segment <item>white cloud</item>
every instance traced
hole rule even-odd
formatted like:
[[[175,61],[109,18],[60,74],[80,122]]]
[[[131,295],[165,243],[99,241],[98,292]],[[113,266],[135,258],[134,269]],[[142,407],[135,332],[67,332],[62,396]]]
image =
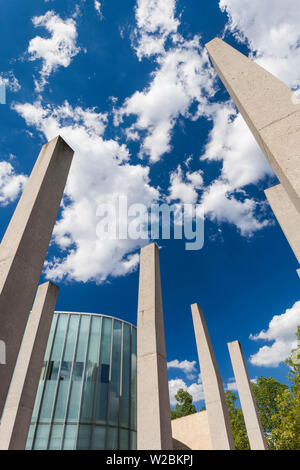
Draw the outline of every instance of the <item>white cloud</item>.
[[[4,206],[11,202],[15,201],[18,196],[22,190],[27,180],[26,176],[22,174],[16,174],[14,168],[10,163],[5,161],[1,161],[0,164],[0,205]]]
[[[272,342],[272,346],[265,345],[260,348],[257,353],[256,353],[250,357],[250,361],[253,365],[269,367],[275,367],[286,360],[293,349],[297,347],[296,333],[298,325],[300,325],[300,301],[298,301],[290,308],[280,315],[275,315],[270,322],[267,330],[263,330],[257,334],[249,336],[254,341],[262,340],[266,342]]]
[[[175,379],[169,380],[169,386],[170,402],[171,406],[175,406],[177,402],[175,398],[175,394],[176,395],[178,390],[181,389],[185,390],[192,395],[193,399],[193,402],[198,402],[205,399],[204,398],[203,385],[200,383],[192,383],[192,384],[188,386],[182,379],[177,378]]]
[[[225,391],[237,391],[237,385],[235,379],[236,378],[230,378],[228,381],[228,382],[225,387]]]
[[[170,181],[169,194],[168,201],[179,201],[184,204],[196,204],[198,199],[198,195],[197,190],[203,187],[203,179],[201,170],[193,172],[188,172],[188,170],[184,176],[183,171],[179,165],[176,170],[170,174]]]
[[[145,56],[149,56],[165,52],[164,51],[164,44],[167,37],[171,34],[176,32],[180,22],[175,18],[176,2],[175,0],[137,0],[137,4],[135,9],[137,28],[135,31],[136,41],[136,51],[139,58],[140,59]]]
[[[101,19],[103,18],[102,9],[101,9],[102,7],[100,1],[96,0],[94,0],[94,7],[96,11],[100,18]]]
[[[220,180],[215,180],[204,194],[202,199],[202,203],[205,209],[205,213],[210,219],[219,223],[225,222],[235,225],[243,236],[251,236],[256,231],[261,229],[269,224],[268,220],[261,218],[261,221],[258,217],[257,210],[260,205],[254,199],[247,197],[245,192],[241,191],[237,191],[229,184]],[[243,200],[236,199],[239,195]]]
[[[4,73],[0,73],[0,84],[5,84],[5,85],[10,91],[14,92],[18,92],[21,88],[19,82],[12,71],[11,71]]]
[[[242,3],[238,0],[221,0],[219,4],[222,11],[226,11],[229,17],[227,29],[231,31],[240,41],[247,42],[252,52],[256,54],[256,61],[261,65],[277,76],[291,86],[300,86],[300,75],[298,66],[300,58],[300,12],[298,0],[284,0],[284,9],[282,0],[265,0],[262,2],[259,0],[244,0]]]
[[[193,118],[189,112],[192,104],[196,103],[198,107],[198,115],[201,109],[207,101],[208,96],[213,94],[214,73],[208,65],[207,55],[200,43],[200,39],[196,36],[188,42],[178,35],[175,43],[173,43],[173,47],[159,55],[156,59],[158,66],[157,70],[153,73],[153,79],[150,85],[142,91],[137,91],[130,97],[126,99],[123,105],[116,113],[116,124],[120,122],[125,116],[136,115],[136,121],[127,132],[128,139],[142,131],[146,134],[141,146],[140,156],[149,156],[152,162],[157,162],[163,154],[171,151],[171,136],[176,120],[180,115]]]
[[[193,380],[196,376],[197,369],[196,366],[196,361],[190,361],[186,360],[182,361],[178,361],[176,358],[175,360],[168,362],[167,365],[168,369],[178,369],[182,370],[187,377],[188,379]]]
[[[207,108],[207,117],[213,121],[213,126],[210,132],[204,153],[201,157],[201,161],[220,161],[222,165],[219,177],[213,181],[204,193],[202,200],[207,215],[213,220],[234,224],[243,235],[248,236],[269,224],[264,215],[264,204],[258,202],[248,196],[245,187],[251,184],[255,184],[269,175],[273,175],[273,171],[262,152],[259,148],[251,132],[242,117],[236,110],[230,102],[215,104]]]
[[[204,192],[202,200],[207,216],[218,223],[225,222],[234,224],[243,235],[250,236],[270,223],[265,217],[265,209],[264,205],[247,196],[247,186],[258,183],[268,175],[273,175],[273,171],[261,151],[243,119],[230,102],[206,106],[205,112],[208,119],[212,120],[213,124],[202,160],[211,161],[219,161],[222,165],[219,177],[213,181]],[[297,65],[300,59],[300,12],[298,3],[294,0],[289,0],[282,9],[282,0],[267,0],[262,3],[260,0],[247,0],[243,2],[236,0],[221,0],[219,4],[222,11],[227,11],[229,18],[226,29],[234,34],[237,39],[248,44],[252,52],[251,56],[261,65],[293,87],[300,85],[300,73]]]
[[[115,204],[116,199],[120,194],[128,197],[128,205],[138,202],[148,206],[159,197],[158,191],[149,185],[149,168],[129,164],[129,154],[126,147],[112,140],[104,140],[103,135],[107,116],[92,109],[73,108],[66,102],[59,107],[43,106],[41,102],[34,103],[16,104],[14,109],[25,119],[27,124],[42,132],[48,140],[60,134],[75,151],[74,157],[66,188],[66,193],[72,203],[64,205],[61,217],[54,228],[54,241],[61,250],[60,257],[50,260],[46,267],[46,273],[49,279],[58,280],[63,278],[86,282],[92,279],[98,283],[104,282],[110,276],[122,276],[136,268],[138,261],[137,249],[146,241],[138,240],[105,240],[97,238],[96,229],[100,219],[96,214],[99,204]]]
[[[34,17],[32,21],[35,27],[44,27],[51,34],[50,38],[45,38],[37,36],[29,42],[28,51],[30,55],[30,60],[42,59],[42,68],[40,72],[40,80],[35,81],[36,89],[42,91],[50,75],[60,66],[65,67],[69,66],[73,57],[77,55],[81,48],[76,47],[77,33],[75,20],[71,18],[63,20],[52,10],[43,15]]]
[[[233,188],[240,188],[250,184],[256,183],[267,175],[272,175],[273,173],[271,168],[248,127],[241,115],[234,109],[232,103],[224,103],[211,106],[211,115],[207,117],[213,120],[213,127],[210,133],[204,154],[200,160],[215,161],[222,161],[222,179],[230,182]]]
[[[136,49],[139,58],[151,55],[154,50],[157,68],[153,74],[153,78],[149,86],[142,91],[138,91],[126,99],[122,107],[115,113],[115,123],[119,124],[127,116],[136,116],[136,120],[126,131],[127,139],[141,142],[140,157],[149,156],[152,163],[157,162],[166,153],[170,152],[173,127],[180,116],[195,120],[202,116],[212,121],[213,125],[204,154],[201,161],[221,161],[222,167],[219,176],[205,188],[201,171],[192,173],[179,166],[170,176],[170,184],[168,201],[179,201],[185,203],[195,203],[200,201],[210,219],[221,223],[225,222],[235,225],[242,235],[250,236],[270,223],[265,218],[264,205],[247,196],[244,186],[255,184],[267,175],[273,174],[271,169],[242,118],[230,103],[221,103],[211,104],[209,100],[215,93],[214,73],[198,36],[186,41],[178,32],[179,21],[175,17],[175,2],[137,2],[136,14],[138,35]],[[192,115],[190,111],[192,103],[197,108]],[[168,48],[164,45],[166,37],[170,38]],[[161,8],[167,8],[167,14],[161,15]],[[143,47],[147,43],[148,50]]]

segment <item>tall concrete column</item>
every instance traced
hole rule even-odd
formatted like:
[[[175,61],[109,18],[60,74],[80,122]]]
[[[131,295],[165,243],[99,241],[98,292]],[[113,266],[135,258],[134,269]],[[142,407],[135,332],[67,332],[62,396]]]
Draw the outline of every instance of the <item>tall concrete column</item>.
[[[258,414],[255,398],[252,389],[244,357],[240,343],[237,341],[228,343],[228,347],[235,378],[237,386],[242,409],[251,449],[254,450],[267,450],[267,445]]]
[[[158,247],[153,243],[141,249],[140,258],[139,288],[137,330],[137,444],[138,450],[172,450],[172,438],[168,379],[163,313],[161,289],[160,271]]]
[[[293,92],[282,82],[274,76],[220,39],[216,38],[206,45],[208,53],[219,76],[245,120],[277,176],[299,213],[300,213],[300,105],[299,100],[295,99]]]
[[[191,307],[195,334],[197,346],[199,362],[204,392],[207,413],[212,445],[214,450],[235,450],[234,441],[230,424],[230,421],[225,398],[224,388],[211,341],[202,310],[199,305],[195,303]]]
[[[59,136],[43,146],[21,197],[9,224],[0,246],[0,339],[6,343],[6,365],[0,364],[0,416],[2,411],[17,358],[27,321],[43,266],[71,164],[73,155],[73,151],[62,138]]]
[[[298,261],[300,264],[300,213],[296,209],[289,197],[283,186],[280,184],[265,190],[265,194],[276,218],[282,229]]]
[[[59,288],[50,282],[47,282],[39,286],[36,296],[32,311],[29,316],[22,343],[7,397],[1,420],[0,429],[0,450],[21,450],[25,448],[40,377],[45,352],[46,348]]]

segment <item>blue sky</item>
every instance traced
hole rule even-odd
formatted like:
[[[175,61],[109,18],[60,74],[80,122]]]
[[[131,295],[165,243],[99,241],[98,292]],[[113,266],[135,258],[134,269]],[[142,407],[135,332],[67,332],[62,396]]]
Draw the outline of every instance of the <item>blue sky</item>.
[[[266,201],[263,190],[278,182],[275,176],[211,66],[204,48],[205,43],[218,36],[255,60],[295,89],[300,86],[299,10],[296,0],[243,0],[200,1],[195,0],[79,1],[57,0],[22,2],[1,2],[2,14],[0,20],[1,52],[0,81],[6,85],[7,103],[0,106],[0,191],[1,217],[0,230],[3,234],[41,146],[60,133],[75,150],[74,160],[42,279],[50,279],[61,287],[57,309],[105,313],[136,323],[138,272],[138,250],[145,240],[99,240],[96,233],[98,205],[111,203],[116,195],[125,195],[130,203],[142,203],[149,207],[154,202],[199,204],[205,211],[205,245],[200,251],[187,251],[183,240],[159,240],[171,398],[180,385],[188,388],[200,407],[203,393],[199,371],[190,310],[190,303],[198,302],[203,308],[225,386],[233,388],[233,375],[226,343],[239,338],[245,353],[251,378],[270,375],[283,381],[288,371],[282,362],[295,344],[296,325],[300,323],[299,279],[296,273],[297,262]]]

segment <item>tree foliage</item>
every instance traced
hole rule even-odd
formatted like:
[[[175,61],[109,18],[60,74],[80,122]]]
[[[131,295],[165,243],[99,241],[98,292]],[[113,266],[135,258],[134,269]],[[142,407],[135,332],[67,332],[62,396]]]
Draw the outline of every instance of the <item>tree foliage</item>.
[[[249,450],[250,448],[249,441],[247,435],[243,414],[241,408],[237,407],[235,403],[237,399],[237,397],[233,392],[228,390],[225,393],[226,402],[229,414],[231,427],[234,439],[236,449],[241,450]]]
[[[298,327],[297,335],[299,348],[291,353],[291,356],[285,361],[289,368],[289,373],[288,378],[290,386],[282,383],[271,377],[261,377],[252,385],[257,405],[259,416],[266,439],[270,450],[300,450],[300,327]],[[241,409],[236,406],[237,395],[230,391],[226,391],[226,400],[235,443],[237,449],[242,450],[249,449],[249,444],[247,436],[246,429]]]
[[[281,450],[300,450],[300,325],[297,331],[298,349],[294,350],[286,362],[289,367],[289,373],[288,378],[290,385],[290,389],[285,391],[282,395],[277,398],[278,414],[277,416],[273,416],[273,421],[276,425],[273,430],[272,437],[276,449]]]
[[[260,419],[262,426],[268,445],[268,449],[276,449],[276,439],[274,439],[274,434],[279,423],[281,410],[280,409],[280,404],[286,396],[290,394],[288,386],[271,377],[259,377],[257,382],[252,384]]]
[[[175,411],[171,409],[171,419],[174,419],[189,415],[195,413],[196,413],[196,407],[192,404],[193,400],[193,397],[188,392],[183,389],[178,389],[177,394],[176,393],[175,398],[177,402]]]

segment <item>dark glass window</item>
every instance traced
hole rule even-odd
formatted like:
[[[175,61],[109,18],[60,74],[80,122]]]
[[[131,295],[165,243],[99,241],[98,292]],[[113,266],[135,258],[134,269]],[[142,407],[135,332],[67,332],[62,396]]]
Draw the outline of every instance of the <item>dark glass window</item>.
[[[60,367],[60,361],[49,361],[46,376],[46,380],[56,380],[58,375],[59,365]]]
[[[73,380],[78,381],[80,381],[82,379],[84,363],[82,362],[75,362],[74,367],[73,376]]]
[[[101,373],[100,377],[101,383],[108,383],[109,381],[109,368],[110,370],[109,364],[102,364],[101,367]]]
[[[72,362],[70,361],[63,361],[62,364],[60,374],[60,380],[68,380],[70,379],[70,375],[72,366]]]

